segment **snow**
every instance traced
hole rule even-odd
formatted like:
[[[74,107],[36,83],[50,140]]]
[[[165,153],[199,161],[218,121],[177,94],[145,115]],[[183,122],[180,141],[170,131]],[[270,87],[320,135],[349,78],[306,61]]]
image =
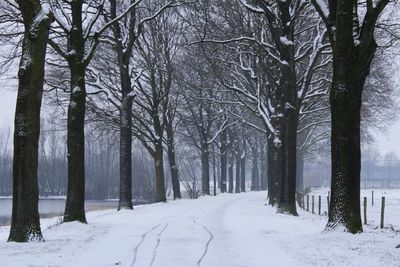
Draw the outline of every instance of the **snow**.
[[[280,39],[281,43],[286,46],[292,46],[294,45],[293,41],[289,40],[286,36],[281,36]]]
[[[38,27],[40,27],[40,24],[47,20],[49,20],[52,15],[52,14],[48,8],[42,4],[41,9],[37,15],[34,19],[31,25],[31,30],[35,35],[35,31],[36,33]]]
[[[320,7],[321,11],[322,12],[324,17],[327,18],[328,18],[329,14],[329,9],[327,3],[326,4],[325,0],[316,0],[316,4]]]
[[[191,266],[226,267],[245,266],[251,267],[266,266],[397,266],[400,261],[399,249],[394,248],[400,243],[396,232],[389,229],[381,230],[367,226],[364,233],[355,235],[339,232],[323,233],[326,222],[326,216],[314,215],[299,209],[299,217],[277,214],[275,209],[265,205],[266,192],[237,194],[222,194],[215,197],[203,197],[197,200],[183,200],[135,207],[133,211],[124,210],[119,212],[112,210],[89,212],[87,216],[89,224],[72,223],[58,224],[58,218],[42,220],[43,234],[46,242],[22,244],[6,243],[9,228],[5,227],[0,228],[0,255],[2,266],[140,266],[186,267]]]
[[[400,189],[363,189],[361,192],[361,200],[360,198],[362,218],[363,220],[363,201],[364,197],[367,197],[367,228],[371,227],[375,228],[380,226],[381,202],[382,197],[385,196],[385,217],[384,221],[385,225],[385,228],[392,228],[396,230],[396,231],[400,231]],[[322,213],[327,211],[327,199],[329,188],[320,188],[318,189],[313,189],[310,195],[310,203],[311,201],[311,196],[315,194],[316,207],[315,209],[318,213],[318,196],[321,195],[322,199]],[[374,191],[374,206],[372,206],[372,190]]]

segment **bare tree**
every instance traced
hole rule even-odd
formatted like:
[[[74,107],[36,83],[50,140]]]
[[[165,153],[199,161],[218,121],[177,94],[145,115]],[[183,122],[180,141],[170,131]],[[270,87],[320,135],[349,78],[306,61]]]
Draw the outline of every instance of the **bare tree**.
[[[329,218],[327,229],[334,229],[338,227],[343,227],[351,233],[362,232],[362,226],[360,214],[360,177],[361,163],[360,140],[361,107],[364,85],[370,71],[371,63],[375,55],[377,44],[375,40],[375,28],[381,14],[390,1],[386,0],[374,1],[370,0],[366,2],[358,1],[320,1],[312,0],[313,4],[325,23],[333,51],[333,76],[330,97],[332,121],[331,144],[332,177],[331,186],[331,199],[329,211]],[[365,13],[364,17],[360,13]]]
[[[13,171],[13,202],[12,219],[10,233],[8,241],[24,242],[31,241],[43,241],[40,227],[38,205],[38,179],[37,175],[38,167],[38,151],[40,128],[40,113],[44,79],[44,68],[50,23],[52,22],[52,15],[45,6],[43,6],[39,0],[16,1],[22,16],[24,28],[24,32],[21,58],[18,73],[19,83],[14,125],[14,148]]]

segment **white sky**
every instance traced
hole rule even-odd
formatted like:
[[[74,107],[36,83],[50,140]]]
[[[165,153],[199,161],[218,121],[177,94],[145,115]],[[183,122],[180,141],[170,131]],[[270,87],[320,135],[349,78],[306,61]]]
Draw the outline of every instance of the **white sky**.
[[[16,97],[16,92],[7,89],[5,90],[2,88],[0,83],[0,127],[13,125],[13,121],[15,109]]]

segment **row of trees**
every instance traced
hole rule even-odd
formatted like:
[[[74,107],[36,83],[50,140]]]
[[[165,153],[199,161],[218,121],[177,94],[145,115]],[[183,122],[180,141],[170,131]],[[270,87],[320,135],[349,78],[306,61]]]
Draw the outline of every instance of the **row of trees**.
[[[279,211],[296,215],[295,195],[297,170],[302,168],[297,163],[303,142],[326,140],[324,122],[328,122],[329,112],[331,127],[330,141],[332,169],[332,198],[327,229],[336,228],[340,226],[352,233],[362,231],[359,202],[361,157],[360,149],[361,139],[361,119],[362,115],[367,119],[380,88],[380,79],[375,76],[366,81],[371,69],[379,68],[379,64],[371,66],[378,47],[376,35],[381,46],[392,45],[395,39],[396,24],[391,24],[391,19],[383,11],[387,8],[392,11],[397,9],[396,1],[346,1],[310,1],[242,1],[234,9],[228,9],[225,1],[220,2],[210,9],[205,8],[203,27],[212,27],[202,39],[203,44],[222,45],[208,60],[215,66],[222,85],[235,93],[239,102],[262,119],[268,138],[269,200],[272,205],[277,204]],[[363,94],[366,84],[374,88],[367,94]],[[209,26],[213,17],[215,22],[224,22],[214,27]],[[381,88],[386,93],[391,91],[390,85]],[[384,100],[384,106],[394,100],[389,97]],[[388,71],[391,67],[385,66],[380,72]],[[239,17],[243,20],[233,19]],[[240,4],[246,8],[240,8]]]
[[[184,158],[194,150],[198,156],[201,176],[201,193],[210,194],[210,169],[214,169],[214,186],[219,179],[221,192],[245,192],[246,162],[252,162],[252,190],[268,189],[269,203],[278,207],[279,212],[296,215],[295,191],[302,188],[302,171],[304,160],[332,148],[332,199],[327,229],[342,226],[353,234],[362,230],[359,208],[360,174],[360,145],[362,133],[368,138],[367,130],[361,131],[361,117],[371,121],[380,116],[375,107],[389,106],[394,102],[393,88],[382,85],[382,80],[389,80],[389,68],[371,64],[377,49],[375,29],[383,45],[392,45],[394,35],[390,18],[381,15],[388,6],[395,8],[397,3],[388,0],[372,1],[272,1],[268,0],[210,1],[99,0],[85,1],[52,0],[46,1],[33,0],[21,1],[5,0],[1,7],[2,40],[9,45],[15,43],[14,55],[20,58],[18,95],[15,119],[13,173],[13,211],[10,241],[42,240],[38,211],[38,155],[42,93],[46,89],[44,110],[65,118],[67,145],[67,197],[64,221],[86,222],[84,207],[86,174],[85,158],[91,156],[85,144],[85,137],[90,147],[90,134],[85,134],[88,123],[112,136],[117,133],[119,144],[119,209],[132,209],[132,143],[136,139],[154,160],[154,201],[166,201],[166,187],[164,154],[167,155],[174,198],[181,198],[180,179],[192,196],[197,196],[197,185],[180,178],[179,168],[186,164],[185,177],[193,176]],[[377,69],[383,74],[366,78],[371,70]],[[363,95],[365,83],[374,89]],[[383,98],[376,97],[380,89],[386,91]],[[102,150],[99,155],[112,156],[108,150]],[[379,61],[388,58],[382,53]]]

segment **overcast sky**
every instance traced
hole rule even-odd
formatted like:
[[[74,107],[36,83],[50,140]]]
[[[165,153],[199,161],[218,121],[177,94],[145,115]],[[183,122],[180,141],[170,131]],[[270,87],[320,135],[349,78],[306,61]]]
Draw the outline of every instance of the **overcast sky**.
[[[0,127],[2,127],[5,125],[12,125],[15,109],[16,97],[16,93],[15,91],[11,91],[11,89],[6,88],[1,88],[2,81],[0,79]]]

